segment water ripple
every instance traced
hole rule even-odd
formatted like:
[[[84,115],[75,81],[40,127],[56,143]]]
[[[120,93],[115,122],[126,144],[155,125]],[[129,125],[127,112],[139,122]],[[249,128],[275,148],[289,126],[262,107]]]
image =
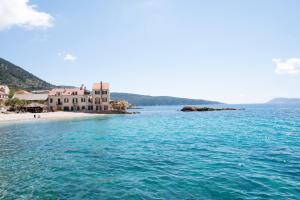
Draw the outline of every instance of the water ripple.
[[[35,123],[0,126],[0,199],[252,199],[300,199],[300,108],[249,105],[244,111],[238,111],[203,113],[182,113],[177,111],[179,107],[153,107],[144,109],[141,115],[117,116],[101,119],[47,122],[39,124]]]

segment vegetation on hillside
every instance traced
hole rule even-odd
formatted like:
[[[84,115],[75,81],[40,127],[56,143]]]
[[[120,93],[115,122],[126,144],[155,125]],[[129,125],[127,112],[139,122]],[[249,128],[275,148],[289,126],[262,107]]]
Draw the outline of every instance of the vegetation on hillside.
[[[212,101],[197,99],[191,99],[174,97],[164,96],[154,96],[144,95],[125,93],[111,93],[111,99],[117,101],[117,100],[121,100],[123,99],[127,101],[131,104],[138,106],[144,106],[165,105],[201,105],[216,104],[220,104],[220,102]]]
[[[44,89],[49,89],[53,87],[53,85],[39,78],[18,66],[17,66],[10,62],[1,58],[0,59],[0,84],[8,85],[9,88],[13,91],[14,91],[18,89],[33,90]]]

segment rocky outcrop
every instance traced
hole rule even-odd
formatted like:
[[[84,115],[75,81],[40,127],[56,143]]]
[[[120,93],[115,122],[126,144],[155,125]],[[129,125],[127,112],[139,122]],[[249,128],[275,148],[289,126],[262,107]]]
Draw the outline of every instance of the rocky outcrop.
[[[238,110],[240,109],[232,108],[216,108],[204,107],[190,106],[186,106],[182,108],[181,111],[186,112],[193,112],[197,111],[199,112],[214,111],[218,111],[233,110]]]

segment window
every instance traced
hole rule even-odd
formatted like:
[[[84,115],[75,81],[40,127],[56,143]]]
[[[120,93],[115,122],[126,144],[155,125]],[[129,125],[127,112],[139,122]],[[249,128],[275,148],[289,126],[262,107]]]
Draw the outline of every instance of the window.
[[[53,99],[51,97],[50,99],[50,103],[53,103]]]
[[[77,98],[73,98],[73,103],[78,103],[78,99]]]
[[[97,95],[100,95],[100,91],[95,91],[96,96]]]
[[[64,111],[69,111],[69,107],[64,107]]]
[[[68,98],[64,98],[64,103],[68,103],[69,101],[69,99]]]
[[[108,110],[108,106],[104,106],[104,110],[107,111]]]
[[[103,103],[104,102],[107,102],[107,98],[102,98]]]
[[[102,91],[102,94],[106,94],[109,93],[105,90],[106,91]]]
[[[77,95],[79,93],[76,92],[72,92],[72,95]]]
[[[89,97],[88,102],[92,102],[92,98],[90,98]]]
[[[81,102],[85,102],[86,101],[85,98],[81,98]]]
[[[82,106],[82,110],[85,110],[85,106]]]
[[[100,104],[100,98],[95,98],[95,104]]]

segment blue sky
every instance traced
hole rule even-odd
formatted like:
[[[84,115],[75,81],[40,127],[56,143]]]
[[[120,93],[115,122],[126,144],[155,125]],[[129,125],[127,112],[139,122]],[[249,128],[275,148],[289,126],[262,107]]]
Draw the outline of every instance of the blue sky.
[[[294,0],[251,0],[246,1],[234,0],[223,1],[212,0],[208,1],[194,0],[185,1],[179,0],[90,0],[85,1],[63,0],[0,0],[0,56],[22,67],[45,80],[54,84],[80,86],[83,82],[89,89],[93,82],[101,80],[111,82],[111,91],[156,95],[164,95],[215,100],[231,103],[251,103],[264,102],[275,97],[300,97],[300,11],[299,13],[300,1]]]

